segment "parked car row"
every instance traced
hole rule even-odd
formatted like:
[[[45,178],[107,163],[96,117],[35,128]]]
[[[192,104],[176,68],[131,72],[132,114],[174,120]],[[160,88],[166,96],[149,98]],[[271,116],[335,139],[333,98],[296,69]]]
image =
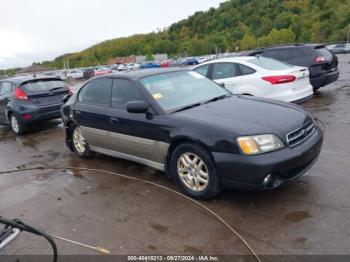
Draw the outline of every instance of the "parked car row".
[[[322,133],[311,116],[298,106],[273,100],[247,96],[235,96],[227,89],[208,79],[219,81],[232,72],[249,72],[248,67],[255,71],[262,79],[254,79],[258,86],[265,82],[270,88],[274,88],[274,83],[283,89],[284,83],[292,81],[285,75],[293,75],[296,89],[303,89],[303,82],[307,77],[307,71],[299,67],[294,67],[268,58],[258,57],[244,57],[209,62],[197,68],[208,67],[206,78],[201,70],[194,71],[187,69],[145,69],[98,76],[89,80],[74,95],[61,79],[53,77],[18,77],[0,81],[0,121],[9,123],[13,132],[19,135],[24,132],[28,124],[40,120],[62,117],[66,130],[66,142],[68,147],[80,157],[87,158],[99,153],[141,163],[162,171],[175,180],[183,192],[192,197],[203,199],[215,196],[223,187],[245,187],[269,190],[274,189],[292,182],[307,171],[316,162],[322,146]]]
[[[242,187],[268,190],[278,188],[294,181],[308,170],[317,160],[322,147],[323,135],[313,118],[299,106],[289,102],[299,103],[311,98],[315,90],[338,79],[339,74],[337,57],[322,45],[289,45],[259,49],[246,56],[215,59],[203,58],[200,63],[194,58],[176,61],[182,64],[192,64],[193,68],[160,68],[174,65],[174,60],[145,62],[139,65],[125,65],[116,68],[100,66],[92,68],[71,70],[68,74],[70,78],[91,78],[75,93],[58,77],[17,77],[0,80],[0,122],[8,123],[15,134],[20,135],[24,133],[28,124],[45,119],[62,118],[66,131],[66,145],[81,158],[91,158],[96,152],[140,163],[164,172],[169,177],[174,179],[184,193],[194,198],[205,199],[215,196],[225,187]],[[132,70],[134,66],[145,70]]]

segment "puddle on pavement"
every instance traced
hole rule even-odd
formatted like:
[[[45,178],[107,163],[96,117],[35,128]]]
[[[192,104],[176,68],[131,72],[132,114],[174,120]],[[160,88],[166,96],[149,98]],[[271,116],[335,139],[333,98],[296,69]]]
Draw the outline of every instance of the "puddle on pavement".
[[[313,98],[314,99],[309,100],[307,103],[303,104],[304,107],[311,110],[320,111],[328,111],[330,106],[334,103],[335,98],[334,94],[333,94],[326,92],[316,92]]]
[[[297,223],[302,221],[308,218],[310,218],[312,217],[309,212],[305,211],[295,211],[297,212],[292,212],[286,215],[285,218],[286,219],[291,222],[293,223]]]

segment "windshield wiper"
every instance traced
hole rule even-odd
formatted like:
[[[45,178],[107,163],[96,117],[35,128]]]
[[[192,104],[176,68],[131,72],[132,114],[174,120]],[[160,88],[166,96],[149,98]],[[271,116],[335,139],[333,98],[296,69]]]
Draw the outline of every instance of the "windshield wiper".
[[[172,111],[172,113],[183,111],[189,109],[200,106],[201,105],[203,104],[201,103],[198,103],[191,105],[180,108],[176,110]]]
[[[206,101],[203,103],[201,104],[206,104],[220,100],[233,96],[230,94],[224,94],[226,95],[219,96]]]
[[[64,88],[62,87],[57,87],[50,89],[49,92],[51,92]]]

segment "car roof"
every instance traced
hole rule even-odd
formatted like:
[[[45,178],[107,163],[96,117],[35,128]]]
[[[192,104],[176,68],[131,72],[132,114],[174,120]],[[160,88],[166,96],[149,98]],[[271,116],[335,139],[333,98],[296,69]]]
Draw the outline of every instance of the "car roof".
[[[250,56],[236,56],[238,57],[233,57],[221,58],[213,60],[208,61],[197,66],[195,67],[198,67],[202,65],[213,64],[213,63],[228,62],[248,62],[248,61],[253,59],[256,57]]]
[[[32,76],[16,76],[14,77],[7,78],[5,79],[1,79],[1,81],[8,81],[14,83],[16,85],[21,85],[23,83],[34,80],[49,79],[56,79],[62,81],[60,78],[53,76],[40,76],[36,77]]]
[[[267,50],[270,50],[275,49],[273,50],[280,49],[296,48],[311,47],[313,48],[318,47],[322,47],[326,46],[324,44],[310,43],[296,43],[292,44],[286,44],[271,46],[265,47],[263,48],[259,48],[252,52],[252,53],[259,52]]]
[[[125,79],[136,80],[140,79],[144,77],[150,76],[167,73],[185,71],[189,71],[189,69],[183,68],[154,68],[150,69],[143,69],[139,70],[127,71],[109,74],[107,75],[100,76],[94,79],[101,78],[106,78],[110,77],[115,78],[121,78]]]

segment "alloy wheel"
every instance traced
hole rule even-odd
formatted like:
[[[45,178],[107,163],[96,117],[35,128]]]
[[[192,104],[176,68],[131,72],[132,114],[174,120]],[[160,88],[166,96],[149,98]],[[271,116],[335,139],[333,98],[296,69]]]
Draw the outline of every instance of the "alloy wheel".
[[[208,186],[209,182],[209,173],[207,168],[204,162],[200,157],[193,153],[183,153],[178,160],[177,167],[178,174],[183,184],[190,189],[196,192],[201,192],[205,190]]]
[[[12,128],[15,133],[19,133],[20,129],[19,124],[17,119],[13,114],[11,117],[11,126]]]
[[[82,128],[78,127],[74,129],[73,136],[73,140],[74,146],[79,153],[83,154],[85,152],[86,148],[86,143],[84,137],[82,135],[81,129]]]

